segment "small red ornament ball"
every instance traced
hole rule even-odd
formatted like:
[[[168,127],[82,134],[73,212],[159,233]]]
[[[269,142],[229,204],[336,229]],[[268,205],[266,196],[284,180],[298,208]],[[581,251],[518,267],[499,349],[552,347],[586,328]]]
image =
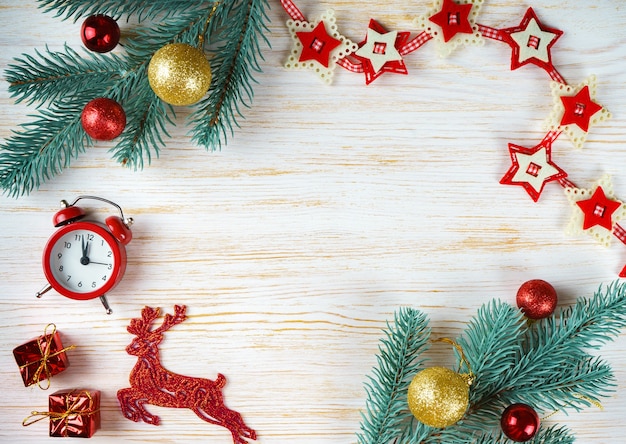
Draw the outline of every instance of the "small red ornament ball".
[[[105,53],[111,51],[118,44],[120,37],[120,30],[116,21],[111,17],[104,15],[94,15],[87,18],[83,23],[81,29],[81,38],[85,47],[92,51],[100,53]]]
[[[531,319],[541,319],[550,316],[555,310],[557,303],[557,293],[551,284],[542,280],[536,279],[528,281],[521,285],[517,293],[516,301],[519,308],[524,312],[525,316]]]
[[[505,409],[501,417],[501,427],[505,435],[510,439],[517,442],[525,442],[533,438],[536,434],[540,425],[540,420],[536,411],[531,407],[522,403],[517,403],[511,405]]]
[[[94,139],[99,140],[112,140],[122,133],[126,124],[126,116],[124,110],[120,104],[113,99],[105,98],[96,98],[87,103],[84,108],[81,115],[81,123],[86,133]]]

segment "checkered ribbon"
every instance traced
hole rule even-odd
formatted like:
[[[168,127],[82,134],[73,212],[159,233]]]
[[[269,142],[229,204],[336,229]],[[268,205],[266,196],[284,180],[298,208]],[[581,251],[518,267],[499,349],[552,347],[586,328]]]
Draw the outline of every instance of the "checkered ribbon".
[[[337,65],[351,72],[356,73],[363,73],[364,69],[361,63],[355,63],[348,59],[348,58],[345,57],[337,61]]]
[[[565,80],[557,70],[552,65],[551,70],[547,71],[551,79],[559,83],[566,84],[568,83]]]
[[[478,28],[478,30],[483,37],[499,41],[504,41],[502,34],[499,30],[494,28],[479,24],[475,24]]]
[[[623,243],[626,244],[626,230],[618,224],[616,223],[614,226],[613,235]]]
[[[298,21],[306,21],[305,17],[295,4],[290,0],[280,0],[283,7],[286,12],[293,20]]]
[[[425,31],[424,31],[418,35],[414,38],[405,44],[399,51],[400,55],[404,56],[418,49],[422,46],[427,42],[432,39],[431,35]]]
[[[560,178],[562,179],[558,179],[558,183],[564,188],[577,188],[575,184],[566,178]]]

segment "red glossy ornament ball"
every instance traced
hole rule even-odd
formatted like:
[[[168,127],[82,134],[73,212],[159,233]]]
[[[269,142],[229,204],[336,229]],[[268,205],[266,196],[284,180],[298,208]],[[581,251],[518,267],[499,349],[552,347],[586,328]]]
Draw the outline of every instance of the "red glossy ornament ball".
[[[89,50],[100,53],[105,53],[111,51],[118,44],[120,37],[120,30],[116,21],[111,17],[104,15],[94,15],[87,18],[83,23],[81,29],[81,36],[83,43]]]
[[[99,140],[112,140],[122,133],[126,124],[126,116],[124,110],[121,105],[114,100],[107,98],[96,98],[87,103],[84,108],[81,115],[81,123],[86,133],[94,139]]]
[[[536,411],[531,407],[522,403],[517,403],[511,405],[505,409],[501,417],[501,427],[505,435],[510,439],[517,442],[525,442],[533,438],[536,434],[540,425],[540,420]]]
[[[524,312],[525,316],[531,319],[541,319],[550,316],[555,310],[557,303],[557,293],[551,284],[542,280],[536,279],[525,282],[518,290],[516,299],[518,307]]]

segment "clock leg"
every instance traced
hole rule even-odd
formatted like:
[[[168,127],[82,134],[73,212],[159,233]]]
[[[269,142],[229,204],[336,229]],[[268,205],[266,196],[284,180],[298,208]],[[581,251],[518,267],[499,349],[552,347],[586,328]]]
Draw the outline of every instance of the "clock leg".
[[[40,298],[46,293],[52,289],[52,286],[48,284],[47,285],[40,290],[40,291],[35,294],[37,298]]]
[[[103,305],[105,309],[107,314],[112,314],[112,310],[109,305],[105,295],[103,295],[99,297],[99,298]]]

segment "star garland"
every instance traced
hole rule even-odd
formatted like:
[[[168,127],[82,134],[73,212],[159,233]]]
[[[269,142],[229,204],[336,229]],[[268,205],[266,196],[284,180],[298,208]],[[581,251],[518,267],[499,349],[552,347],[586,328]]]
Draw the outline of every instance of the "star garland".
[[[550,87],[553,100],[553,109],[544,124],[545,136],[535,147],[524,147],[509,143],[510,167],[500,180],[500,184],[521,186],[534,202],[538,201],[546,185],[552,182],[559,184],[564,190],[572,211],[567,233],[588,234],[605,246],[609,246],[612,235],[626,245],[626,230],[617,223],[626,217],[626,203],[613,195],[611,177],[603,176],[589,189],[577,187],[568,177],[567,173],[552,158],[552,145],[563,133],[577,149],[582,149],[591,128],[610,118],[612,114],[596,100],[596,77],[592,75],[576,86],[568,84],[555,67],[552,60],[552,50],[564,31],[544,25],[530,6],[517,26],[499,29],[478,23],[477,19],[484,0],[435,0],[426,14],[419,15],[412,21],[418,32],[388,30],[372,18],[366,30],[365,38],[357,45],[338,31],[334,11],[328,10],[317,19],[310,22],[291,0],[281,0],[281,4],[291,19],[286,22],[292,38],[292,51],[284,67],[291,69],[308,69],[314,71],[323,82],[331,84],[336,67],[341,67],[350,72],[364,74],[366,85],[370,84],[385,73],[409,74],[403,58],[433,40],[440,56],[447,56],[460,46],[483,45],[486,39],[501,42],[511,47],[511,71],[526,65],[534,65],[546,71],[551,80]],[[618,275],[626,279],[626,265]]]

